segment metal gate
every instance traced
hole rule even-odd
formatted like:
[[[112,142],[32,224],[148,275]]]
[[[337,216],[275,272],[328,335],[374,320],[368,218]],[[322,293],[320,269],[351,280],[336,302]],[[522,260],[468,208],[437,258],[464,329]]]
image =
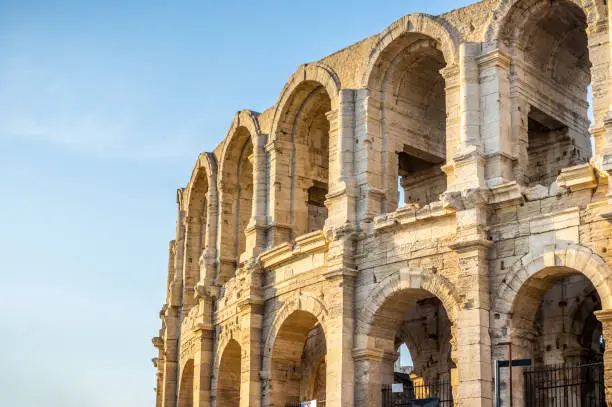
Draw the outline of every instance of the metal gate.
[[[573,366],[557,365],[531,368],[524,371],[525,391],[525,407],[605,407],[604,371],[602,363],[589,364]]]
[[[425,385],[404,384],[403,391],[394,393],[391,385],[382,385],[382,407],[418,406],[421,407],[453,407],[452,387],[450,381],[440,381],[433,384]]]

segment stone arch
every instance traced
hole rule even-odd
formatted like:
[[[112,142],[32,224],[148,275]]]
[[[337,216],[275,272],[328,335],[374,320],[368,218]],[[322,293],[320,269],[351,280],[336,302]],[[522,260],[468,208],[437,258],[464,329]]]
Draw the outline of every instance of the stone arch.
[[[264,404],[283,406],[287,402],[298,401],[304,391],[309,391],[309,374],[316,374],[307,370],[302,373],[304,358],[311,359],[314,355],[308,354],[305,347],[311,333],[318,331],[326,345],[328,330],[326,324],[328,312],[322,302],[310,294],[302,293],[290,297],[277,311],[273,322],[266,336],[263,354],[263,367],[262,371]]]
[[[510,57],[509,79],[511,108],[510,137],[515,149],[517,158],[513,170],[518,182],[530,186],[540,184],[548,187],[554,182],[561,169],[587,163],[592,155],[588,93],[591,85],[594,128],[601,127],[603,115],[609,108],[608,97],[609,51],[604,52],[600,46],[603,37],[607,39],[598,9],[603,2],[599,0],[508,0],[500,3],[488,28],[483,53],[488,54],[496,49]],[[550,166],[538,166],[533,163],[550,161],[548,145],[554,145],[562,159]]]
[[[339,93],[342,88],[340,80],[337,74],[328,66],[319,62],[303,64],[294,72],[286,83],[281,92],[278,100],[275,106],[272,124],[272,130],[271,132],[273,140],[276,141],[278,136],[278,129],[282,114],[286,109],[288,103],[298,87],[307,82],[314,82],[324,87],[331,100],[332,109],[337,108],[339,101]]]
[[[507,25],[514,13],[529,13],[529,7],[535,2],[524,0],[503,0],[498,5],[496,9],[490,16],[485,33],[485,51],[489,51],[499,44],[501,33]],[[593,0],[566,0],[581,8],[585,14],[589,25],[597,23],[607,19],[607,11],[603,1]]]
[[[218,217],[217,170],[216,159],[212,153],[203,153],[199,155],[185,192],[186,197],[185,236],[185,258],[183,274],[184,284],[184,298],[189,305],[193,305],[193,290],[200,280],[200,275],[202,259],[207,257],[212,259],[216,258],[216,236]],[[211,280],[210,275],[205,280]],[[211,273],[213,270],[205,270]]]
[[[377,197],[372,197],[371,206],[382,213],[392,212],[407,203],[422,207],[439,200],[439,196],[447,189],[448,175],[443,171],[443,167],[456,151],[455,138],[446,136],[453,134],[458,122],[459,89],[456,85],[458,72],[458,36],[438,18],[423,14],[412,14],[404,17],[394,23],[381,34],[373,47],[367,62],[361,72],[360,85],[368,90],[366,109],[368,118],[367,123],[377,123],[365,127],[371,143],[371,154],[381,156],[367,164],[373,174],[371,186],[385,192]]]
[[[181,375],[179,384],[178,397],[178,407],[193,407],[193,397],[194,375],[194,359],[188,359],[181,368]]]
[[[218,372],[221,361],[221,357],[223,352],[230,342],[235,341],[239,343],[237,344],[242,344],[242,335],[240,327],[239,329],[238,315],[231,318],[232,321],[224,324],[218,328],[221,331],[217,333],[218,341],[216,347],[215,358],[213,368],[214,372]],[[217,374],[212,383],[216,383]]]
[[[458,364],[457,339],[457,321],[460,308],[460,297],[452,282],[439,274],[419,269],[414,270],[404,267],[385,277],[369,294],[363,301],[363,307],[356,322],[353,356],[355,363],[356,377],[357,394],[356,403],[366,405],[382,405],[380,385],[387,385],[394,382],[393,366],[397,356],[397,347],[400,341],[404,341],[408,347],[413,338],[404,335],[405,330],[416,329],[414,322],[419,320],[419,329],[427,330],[432,322],[436,327],[436,338],[430,342],[427,335],[419,338],[422,349],[409,348],[416,372],[426,384],[441,384],[444,380],[449,381]],[[435,313],[423,314],[431,305],[447,315]],[[434,366],[429,366],[428,361],[432,356],[439,362]],[[448,342],[440,347],[440,341]],[[454,385],[453,394],[457,390]]]
[[[383,279],[375,289],[370,294],[364,302],[365,306],[358,319],[356,331],[358,335],[367,335],[372,328],[376,314],[378,310],[390,296],[403,290],[416,289],[420,289],[429,292],[438,298],[442,303],[452,324],[456,322],[459,310],[460,298],[453,284],[443,276],[422,270],[411,270],[407,268],[403,268]]]
[[[329,175],[338,170],[337,137],[337,111],[341,86],[338,76],[326,65],[319,63],[301,65],[288,81],[281,94],[274,110],[271,133],[272,141],[269,148],[271,152],[269,185],[271,185],[269,209],[274,228],[268,238],[276,245],[294,239],[298,236],[323,229],[328,213],[326,198],[331,183]]]
[[[544,309],[548,312],[553,311],[553,307],[541,308],[547,295],[551,293],[557,302],[553,289],[559,289],[556,283],[581,275],[592,284],[591,290],[595,291],[599,297],[603,309],[609,309],[612,304],[610,292],[612,274],[610,268],[601,257],[588,248],[574,243],[558,242],[529,252],[514,263],[501,283],[494,290],[499,294],[493,299],[491,313],[491,340],[494,353],[504,359],[508,354],[508,343],[511,343],[513,357],[533,359],[534,364],[578,362],[582,356],[572,352],[580,348],[581,343],[568,341],[573,338],[571,332],[564,333],[551,325],[546,326],[546,318],[543,326],[537,327],[537,321],[542,321]],[[522,374],[513,385],[512,399],[518,404],[523,404],[524,384]],[[503,397],[509,398],[508,386],[502,386]],[[500,383],[505,383],[509,380],[507,372],[500,377]],[[587,323],[594,329],[598,322],[592,317]],[[571,306],[566,314],[571,317]],[[573,322],[566,326],[571,328]],[[560,318],[558,314],[552,318]],[[565,349],[571,350],[566,354]]]
[[[242,355],[242,346],[238,340],[232,338],[227,340],[223,347],[219,347],[218,360],[215,371],[216,373],[213,380],[214,389],[216,396],[216,401],[218,406],[231,407],[238,407],[240,403],[240,395]]]
[[[282,325],[288,317],[297,311],[307,312],[315,317],[323,327],[324,334],[327,335],[326,321],[328,316],[328,311],[324,304],[317,298],[309,294],[303,293],[291,297],[286,301],[276,313],[274,320],[266,337],[264,349],[264,371],[269,370],[269,363],[274,342]]]
[[[206,188],[213,188],[208,190],[208,192],[216,191],[217,183],[217,161],[213,153],[201,153],[198,157],[190,178],[189,182],[186,187],[187,193],[187,216],[189,216],[193,201],[199,197],[204,191],[201,190],[201,184],[206,181]]]
[[[378,39],[374,45],[368,59],[367,63],[364,67],[361,76],[360,84],[362,88],[368,88],[373,70],[379,61],[381,55],[393,41],[403,35],[410,33],[421,34],[435,40],[438,44],[447,64],[452,65],[458,63],[458,50],[459,38],[450,29],[435,17],[421,13],[415,13],[403,17],[393,23],[379,35]]]
[[[510,272],[500,285],[494,308],[495,312],[506,314],[512,314],[515,303],[520,290],[531,277],[548,270],[554,272],[554,268],[568,269],[582,274],[589,279],[595,288],[601,300],[603,309],[612,309],[612,303],[612,271],[605,261],[590,249],[581,245],[557,243],[546,247],[537,252],[530,252],[514,263]]]
[[[240,261],[240,255],[246,251],[246,229],[252,217],[254,194],[254,156],[259,140],[262,136],[257,118],[258,114],[251,111],[244,110],[236,114],[221,150],[218,181],[219,199],[219,222],[218,251],[219,264],[218,283],[222,284],[232,277]]]

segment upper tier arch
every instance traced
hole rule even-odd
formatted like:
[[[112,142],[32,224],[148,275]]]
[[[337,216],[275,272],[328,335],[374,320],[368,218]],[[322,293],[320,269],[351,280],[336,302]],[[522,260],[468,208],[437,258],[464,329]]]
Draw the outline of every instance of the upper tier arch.
[[[228,151],[234,144],[233,140],[241,136],[238,130],[242,127],[246,129],[254,146],[257,145],[257,137],[262,135],[258,119],[259,113],[249,110],[243,110],[236,113],[225,138],[219,159],[220,163],[220,172],[223,176],[225,170],[226,158],[228,155]]]
[[[521,26],[521,24],[513,24],[513,21],[524,21],[538,9],[546,6],[550,7],[552,1],[548,0],[502,0],[496,9],[491,15],[485,35],[486,52],[499,45],[505,31],[511,28],[516,28]],[[590,26],[598,23],[607,20],[607,12],[606,7],[601,0],[564,0],[581,8],[586,17],[587,23]],[[558,2],[558,0],[553,0],[553,2]]]
[[[415,14],[407,15],[396,21],[380,34],[378,39],[373,47],[367,62],[360,76],[360,87],[367,88],[369,84],[372,73],[380,63],[380,56],[394,41],[403,35],[410,33],[421,34],[430,38],[436,41],[448,65],[455,65],[458,61],[458,50],[459,40],[458,36],[434,17],[426,14],[416,13]]]
[[[189,217],[191,212],[195,210],[192,204],[195,199],[200,199],[201,193],[209,193],[210,188],[215,188],[217,184],[217,161],[213,153],[201,153],[198,157],[189,181],[186,187],[187,205],[186,212]],[[205,188],[202,188],[204,179],[206,183]]]
[[[314,82],[324,87],[331,101],[331,105],[332,109],[337,109],[339,101],[339,93],[341,89],[341,83],[337,74],[329,67],[322,63],[317,62],[315,63],[301,65],[289,79],[280,94],[278,101],[275,105],[271,131],[272,138],[275,142],[279,136],[277,135],[282,116],[295,93],[295,90],[301,85],[307,82]]]

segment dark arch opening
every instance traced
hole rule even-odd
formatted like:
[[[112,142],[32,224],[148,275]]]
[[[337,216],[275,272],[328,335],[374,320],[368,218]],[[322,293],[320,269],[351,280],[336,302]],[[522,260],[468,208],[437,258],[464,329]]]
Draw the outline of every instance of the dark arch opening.
[[[326,361],[327,347],[324,330],[314,315],[304,311],[295,311],[282,324],[275,339],[271,355],[271,381],[270,406],[283,406],[287,403],[312,400],[317,400],[318,404],[324,403],[326,396]]]

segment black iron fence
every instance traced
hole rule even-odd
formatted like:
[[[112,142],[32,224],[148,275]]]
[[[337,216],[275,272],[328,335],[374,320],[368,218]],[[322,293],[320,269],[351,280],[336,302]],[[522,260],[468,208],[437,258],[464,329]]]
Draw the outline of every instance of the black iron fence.
[[[446,380],[430,384],[420,384],[404,383],[401,392],[393,392],[392,385],[382,385],[382,407],[389,407],[410,406],[443,407],[454,407],[451,382]]]
[[[524,371],[525,393],[525,407],[605,407],[604,371],[602,362],[575,366],[555,365],[531,368]]]
[[[285,407],[302,407],[308,405],[308,406],[313,405],[311,402],[289,402],[285,404]],[[319,407],[325,407],[325,400],[320,400],[322,401],[317,400],[316,402],[316,406]]]

